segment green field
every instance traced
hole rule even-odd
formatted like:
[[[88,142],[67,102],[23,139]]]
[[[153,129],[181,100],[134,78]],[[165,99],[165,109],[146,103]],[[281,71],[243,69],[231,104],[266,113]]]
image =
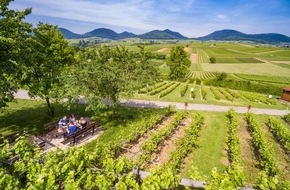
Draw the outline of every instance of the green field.
[[[239,74],[247,74],[262,75],[271,76],[276,77],[274,76],[283,77],[289,77],[290,69],[288,69],[272,64],[268,63],[265,63],[261,64],[206,64],[202,65],[204,71],[213,72],[221,72]]]

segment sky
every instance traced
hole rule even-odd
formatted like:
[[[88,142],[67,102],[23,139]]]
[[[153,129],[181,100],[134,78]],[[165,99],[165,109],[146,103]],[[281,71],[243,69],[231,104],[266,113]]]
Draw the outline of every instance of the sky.
[[[290,0],[15,0],[10,5],[11,9],[22,10],[26,8],[32,8],[32,13],[25,20],[35,25],[40,21],[46,23],[50,23],[69,30],[76,33],[81,34],[88,32],[97,28],[108,28],[120,33],[126,31],[140,34],[148,32],[152,30],[160,30],[169,29],[178,32],[187,37],[199,37],[207,35],[215,31],[225,29],[232,29],[249,34],[266,33],[278,33],[290,36]]]

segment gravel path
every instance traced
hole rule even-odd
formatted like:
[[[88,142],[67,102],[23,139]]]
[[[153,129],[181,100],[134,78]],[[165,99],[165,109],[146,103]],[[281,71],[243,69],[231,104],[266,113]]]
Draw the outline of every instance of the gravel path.
[[[172,105],[176,107],[176,109],[185,109],[184,103],[170,102],[153,101],[141,100],[130,100],[126,101],[123,101],[122,104],[133,107],[153,107],[160,108]],[[207,111],[226,112],[231,108],[232,108],[238,113],[245,113],[248,111],[247,107],[227,106],[215,105],[201,104],[197,104],[189,103],[187,108],[188,110]],[[268,109],[257,108],[253,108],[249,111],[255,114],[279,115],[281,116],[290,113],[289,110]]]
[[[143,100],[124,100],[120,102],[124,105],[132,107],[142,107],[161,108],[166,107],[170,105],[172,105],[176,107],[176,109],[185,109],[184,103],[172,102],[153,101]],[[248,111],[247,107],[231,106],[212,105],[204,104],[197,104],[189,103],[187,109],[188,110],[207,111],[226,112],[231,108],[232,108],[238,113],[245,113]],[[257,108],[253,108],[249,111],[255,114],[256,114],[277,115],[282,116],[287,114],[290,113],[290,110],[268,109]],[[27,91],[25,90],[20,90],[13,96],[18,99],[31,99],[28,95]]]

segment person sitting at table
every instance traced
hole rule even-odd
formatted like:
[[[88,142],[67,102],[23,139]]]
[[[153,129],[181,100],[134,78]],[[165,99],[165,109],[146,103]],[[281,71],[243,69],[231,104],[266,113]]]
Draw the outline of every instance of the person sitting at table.
[[[87,122],[82,116],[79,121],[79,123],[82,128],[86,126],[87,124]]]
[[[68,128],[68,135],[71,135],[75,133],[78,129],[77,125],[75,124],[77,123],[70,122]]]
[[[67,117],[66,116],[62,116],[64,117],[60,119],[58,123],[60,129],[61,128],[66,128],[68,121],[67,122]]]
[[[75,115],[72,113],[69,118],[69,122],[75,122],[76,120]]]

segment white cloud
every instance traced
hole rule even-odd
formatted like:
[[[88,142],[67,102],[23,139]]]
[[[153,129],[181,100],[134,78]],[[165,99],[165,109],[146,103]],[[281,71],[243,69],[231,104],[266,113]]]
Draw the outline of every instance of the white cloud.
[[[217,14],[217,19],[218,21],[227,22],[229,21],[229,19],[226,15],[220,14],[218,16]]]
[[[12,3],[12,8],[23,9],[29,6],[33,8],[31,17],[35,20],[40,18],[49,19],[40,21],[47,22],[53,20],[53,24],[58,24],[60,27],[67,26],[72,23],[76,25],[67,28],[72,28],[77,29],[73,32],[85,32],[85,25],[89,26],[87,31],[94,29],[99,26],[107,26],[112,29],[117,29],[120,31],[122,27],[134,31],[149,31],[155,29],[169,29],[177,31],[189,37],[196,37],[208,34],[216,30],[228,28],[240,30],[245,32],[257,30],[262,31],[274,31],[290,35],[286,25],[279,26],[279,31],[273,23],[277,20],[276,14],[268,14],[263,12],[268,9],[272,13],[271,6],[274,3],[264,3],[248,0],[238,1],[232,4],[223,5],[213,0],[154,0],[84,0],[24,0],[17,0]],[[280,7],[278,13],[280,14],[284,9],[284,15],[288,13],[288,17],[281,16],[280,21],[289,20],[289,13],[285,12],[285,7]],[[266,19],[268,23],[262,22]],[[261,26],[259,29],[255,26]],[[263,4],[262,8],[259,7]]]

